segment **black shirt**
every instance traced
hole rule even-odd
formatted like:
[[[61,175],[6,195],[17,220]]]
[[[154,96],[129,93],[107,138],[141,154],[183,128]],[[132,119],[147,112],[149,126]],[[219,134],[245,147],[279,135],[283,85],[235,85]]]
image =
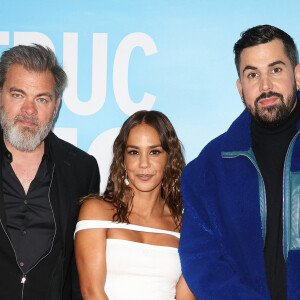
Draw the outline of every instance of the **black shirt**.
[[[45,139],[45,153],[40,164],[37,172],[26,194],[21,183],[15,174],[11,165],[13,159],[12,155],[5,146],[2,135],[1,142],[3,147],[2,178],[3,197],[7,228],[8,233],[16,254],[19,265],[25,273],[37,263],[39,259],[49,251],[51,247],[55,229],[54,217],[49,197],[49,192],[52,175],[48,145]]]
[[[251,124],[251,132],[253,144],[253,150],[260,170],[262,175],[266,191],[267,213],[267,218],[265,244],[264,250],[266,274],[269,288],[272,300],[282,300],[286,299],[286,263],[283,254],[283,172],[284,162],[288,147],[291,141],[297,132],[296,128],[300,114],[300,106],[298,102],[295,108],[287,120],[278,126],[273,128],[269,128],[263,127],[253,120]]]

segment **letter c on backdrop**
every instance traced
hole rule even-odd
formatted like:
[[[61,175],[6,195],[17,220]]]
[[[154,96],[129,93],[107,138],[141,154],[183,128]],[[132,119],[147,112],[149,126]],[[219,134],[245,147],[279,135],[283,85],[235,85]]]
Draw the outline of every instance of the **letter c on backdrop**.
[[[150,94],[145,92],[142,100],[138,103],[133,102],[130,97],[128,87],[128,69],[130,57],[132,52],[135,47],[140,47],[143,49],[146,56],[151,55],[157,52],[156,46],[154,42],[150,36],[144,33],[139,32],[135,32],[130,34],[123,38],[118,47],[115,56],[114,64],[113,69],[113,84],[115,97],[119,107],[125,114],[130,115],[134,113],[139,110],[150,110],[154,104],[156,96]]]

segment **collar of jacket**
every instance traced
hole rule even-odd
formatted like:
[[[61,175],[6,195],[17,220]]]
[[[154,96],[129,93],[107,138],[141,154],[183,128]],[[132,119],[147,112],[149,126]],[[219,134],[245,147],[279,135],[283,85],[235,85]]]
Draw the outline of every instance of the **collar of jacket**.
[[[248,109],[244,109],[244,110],[240,115],[231,125],[228,130],[224,133],[224,137],[222,145],[222,152],[228,153],[233,152],[240,152],[249,151],[252,146],[251,131],[251,116],[247,110]],[[297,130],[300,131],[300,118],[297,125]],[[297,169],[300,170],[300,156],[299,159],[299,165]],[[299,147],[300,150],[300,144]]]
[[[74,152],[72,151],[72,147],[66,147],[65,143],[62,143],[60,139],[51,131],[50,131],[48,136],[50,153],[55,169],[52,188],[50,196],[51,197],[51,201],[60,231],[62,239],[63,249],[65,249],[66,239],[68,228],[71,227],[71,228],[75,227],[74,221],[74,217],[70,216],[73,214],[74,207],[79,207],[76,203],[72,203],[71,199],[75,199],[73,193],[74,189],[72,188],[74,176],[75,176],[73,168],[71,167],[75,156]]]

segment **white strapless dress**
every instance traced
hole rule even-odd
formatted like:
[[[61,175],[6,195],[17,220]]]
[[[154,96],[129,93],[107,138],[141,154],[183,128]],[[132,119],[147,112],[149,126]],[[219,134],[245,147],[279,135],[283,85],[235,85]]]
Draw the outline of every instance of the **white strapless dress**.
[[[106,261],[107,271],[105,287],[105,292],[110,300],[171,300],[175,299],[176,289],[176,285],[181,274],[181,268],[178,249],[173,247],[146,244],[127,240],[117,239],[107,239],[106,246]],[[75,234],[79,230],[95,228],[118,228],[146,232],[172,235],[179,238],[180,234],[176,232],[153,228],[130,224],[109,221],[93,220],[85,220],[77,222]]]

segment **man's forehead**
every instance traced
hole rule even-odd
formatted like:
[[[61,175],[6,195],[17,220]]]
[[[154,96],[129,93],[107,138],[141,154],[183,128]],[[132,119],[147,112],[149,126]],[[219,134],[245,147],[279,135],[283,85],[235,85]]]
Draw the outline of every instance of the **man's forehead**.
[[[50,70],[40,71],[35,70],[31,69],[28,68],[23,65],[19,64],[12,64],[8,69],[6,74],[5,81],[9,79],[25,81],[33,81],[46,83],[53,84],[55,80],[54,81],[54,76]]]
[[[6,74],[8,73],[12,73],[14,74],[18,72],[26,72],[30,74],[44,74],[48,73],[52,75],[53,75],[52,72],[48,69],[42,70],[38,70],[22,64],[20,63],[12,63],[8,68]]]
[[[240,64],[241,70],[248,64],[255,66],[264,65],[269,65],[275,61],[282,61],[285,63],[289,62],[289,58],[287,56],[285,52],[284,46],[282,41],[278,39],[275,39],[270,42],[257,45],[245,48],[241,53],[240,58]]]

